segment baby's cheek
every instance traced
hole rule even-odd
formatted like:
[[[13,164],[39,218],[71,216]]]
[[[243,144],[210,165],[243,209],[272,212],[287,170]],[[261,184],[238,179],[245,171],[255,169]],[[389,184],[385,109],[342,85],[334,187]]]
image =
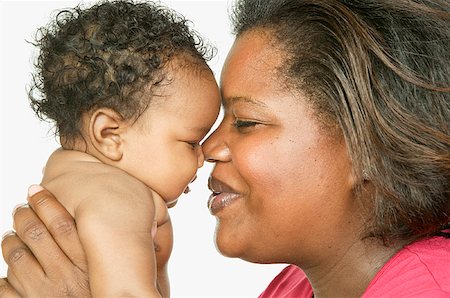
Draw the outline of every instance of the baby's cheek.
[[[190,159],[186,158],[187,159],[181,160],[173,165],[171,179],[166,179],[169,185],[167,186],[172,192],[172,198],[174,199],[185,191],[186,188],[195,176],[197,172],[197,162]]]

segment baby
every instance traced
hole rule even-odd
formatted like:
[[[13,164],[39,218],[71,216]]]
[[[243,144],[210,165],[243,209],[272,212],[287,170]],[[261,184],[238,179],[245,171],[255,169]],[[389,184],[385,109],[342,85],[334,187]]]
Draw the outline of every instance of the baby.
[[[55,122],[62,148],[54,152],[48,160],[41,184],[56,196],[75,219],[80,237],[87,256],[91,291],[94,297],[138,296],[143,297],[169,296],[169,287],[166,266],[172,247],[172,230],[167,209],[175,204],[178,197],[189,190],[188,184],[195,179],[197,169],[203,165],[204,157],[200,144],[218,116],[220,101],[219,91],[213,75],[205,61],[210,51],[187,25],[184,19],[169,9],[150,3],[133,3],[126,0],[100,3],[86,9],[76,8],[59,12],[54,22],[38,31],[37,45],[40,51],[37,63],[38,72],[30,92],[31,105],[41,119],[49,119]]]

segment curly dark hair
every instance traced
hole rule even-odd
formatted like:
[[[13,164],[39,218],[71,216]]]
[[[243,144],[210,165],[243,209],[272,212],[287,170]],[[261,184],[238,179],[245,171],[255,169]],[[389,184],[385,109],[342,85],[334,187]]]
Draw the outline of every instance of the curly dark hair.
[[[177,56],[185,65],[210,69],[205,62],[215,54],[215,49],[208,44],[190,27],[190,23],[182,16],[169,8],[151,2],[114,1],[110,2],[100,2],[84,10],[79,4],[76,8],[61,10],[49,25],[38,29],[34,45],[40,49],[36,64],[37,70],[29,94],[32,108],[42,120],[56,121],[56,133],[68,139],[81,135],[80,121],[82,114],[96,108],[110,108],[116,111],[126,120],[138,118],[149,104],[152,95],[147,84],[158,85],[164,78],[163,67]],[[141,100],[144,86],[146,100]]]
[[[235,5],[232,17],[237,38],[250,30],[263,30],[268,33],[286,56],[285,63],[279,69],[280,78],[288,87],[297,88],[307,93],[320,122],[326,126],[337,127],[344,135],[355,173],[360,182],[355,192],[367,214],[367,225],[362,237],[375,237],[383,240],[386,245],[397,240],[408,241],[435,234],[449,227],[450,201],[449,194],[450,162],[450,3],[446,0],[240,0]],[[375,191],[365,191],[369,182]]]

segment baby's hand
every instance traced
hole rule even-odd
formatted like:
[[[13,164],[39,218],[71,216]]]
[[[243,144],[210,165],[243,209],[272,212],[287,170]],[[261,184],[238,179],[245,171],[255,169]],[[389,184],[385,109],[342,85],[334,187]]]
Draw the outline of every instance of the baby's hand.
[[[155,208],[155,219],[159,228],[161,226],[169,220],[168,208],[165,202],[161,196],[155,192],[152,192]]]
[[[154,241],[154,245],[157,259],[158,263],[158,267],[164,265],[168,260],[170,256],[172,250],[173,240],[173,234],[172,227],[169,215],[167,206],[165,202],[158,194],[154,193],[153,195],[155,207],[155,219],[157,226],[156,231],[152,231]]]
[[[157,225],[154,241],[155,252],[157,264],[157,282],[160,293],[163,297],[170,297],[169,286],[169,281],[167,271],[167,264],[170,257],[173,245],[173,232],[171,222],[166,203],[160,196],[154,193],[153,197],[154,197],[155,210],[156,214],[155,218]]]

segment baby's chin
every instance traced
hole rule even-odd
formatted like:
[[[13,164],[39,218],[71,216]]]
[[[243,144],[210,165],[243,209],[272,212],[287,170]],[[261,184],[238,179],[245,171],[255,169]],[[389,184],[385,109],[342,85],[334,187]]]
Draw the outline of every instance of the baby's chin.
[[[167,209],[168,208],[172,208],[178,203],[178,199],[175,199],[175,200],[168,202],[166,202]]]
[[[167,207],[167,208],[171,208],[175,207],[175,206],[178,202],[178,200],[176,200],[169,203],[166,203]]]
[[[191,190],[189,186],[189,184],[182,192],[178,194],[178,195],[174,200],[173,197],[169,198],[165,197],[164,200],[166,204],[167,207],[170,208],[174,207],[177,203],[181,195],[186,194],[188,194]]]

